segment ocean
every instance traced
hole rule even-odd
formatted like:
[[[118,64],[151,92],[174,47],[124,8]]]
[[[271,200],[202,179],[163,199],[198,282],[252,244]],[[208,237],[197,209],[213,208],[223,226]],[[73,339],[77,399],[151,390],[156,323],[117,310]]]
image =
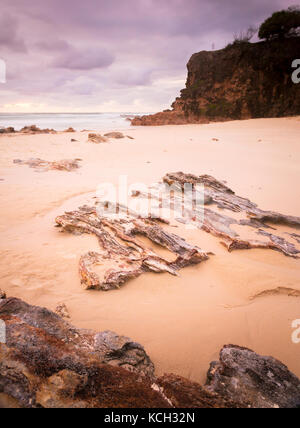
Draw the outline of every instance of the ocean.
[[[130,121],[125,120],[132,117],[147,114],[120,112],[122,113],[52,113],[48,114],[42,113],[36,114],[38,113],[0,113],[0,128],[13,127],[18,131],[25,126],[35,125],[42,129],[48,128],[62,131],[72,126],[76,131],[80,131],[84,129],[89,130],[101,131],[102,130],[111,130],[115,129],[120,130],[129,128],[131,126]]]

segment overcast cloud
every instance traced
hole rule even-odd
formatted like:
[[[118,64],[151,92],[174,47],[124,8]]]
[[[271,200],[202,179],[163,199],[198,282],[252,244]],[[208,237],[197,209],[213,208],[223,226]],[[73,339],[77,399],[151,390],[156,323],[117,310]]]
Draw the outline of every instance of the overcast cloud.
[[[0,57],[7,62],[7,84],[0,84],[0,111],[38,111],[42,112],[59,111],[157,111],[168,108],[185,84],[186,74],[186,63],[192,54],[201,50],[220,49],[233,39],[233,34],[261,22],[273,12],[292,5],[294,1],[278,0],[250,0],[246,2],[238,0],[33,0],[1,0],[0,33]]]

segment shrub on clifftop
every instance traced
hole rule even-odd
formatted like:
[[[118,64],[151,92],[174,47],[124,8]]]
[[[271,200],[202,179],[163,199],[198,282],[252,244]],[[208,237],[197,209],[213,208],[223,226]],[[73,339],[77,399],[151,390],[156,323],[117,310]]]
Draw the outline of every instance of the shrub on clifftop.
[[[276,12],[263,23],[260,28],[258,36],[261,39],[284,38],[290,36],[294,36],[299,34],[300,26],[300,9],[297,7],[291,7],[286,10]]]

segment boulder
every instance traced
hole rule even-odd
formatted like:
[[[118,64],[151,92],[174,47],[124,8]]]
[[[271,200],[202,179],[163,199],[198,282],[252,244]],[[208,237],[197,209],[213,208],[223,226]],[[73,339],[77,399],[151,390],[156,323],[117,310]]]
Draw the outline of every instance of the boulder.
[[[126,137],[120,132],[111,132],[104,135],[104,136],[108,138],[118,139],[122,139]]]
[[[107,143],[109,141],[108,138],[101,136],[100,134],[90,133],[88,136],[88,142],[90,142],[96,144],[103,143]]]
[[[50,407],[169,407],[169,404],[160,393],[152,388],[154,367],[142,346],[111,332],[99,333],[77,329],[49,310],[29,305],[19,299],[9,298],[0,301],[0,318],[6,323],[6,344],[0,345],[0,408],[7,406],[27,408]]]
[[[235,402],[255,408],[300,408],[300,381],[295,375],[290,372],[286,366],[279,361],[271,357],[261,356],[246,348],[232,345],[227,345],[221,350],[220,357],[220,361],[212,363],[207,376],[207,387],[209,391],[216,393]]]

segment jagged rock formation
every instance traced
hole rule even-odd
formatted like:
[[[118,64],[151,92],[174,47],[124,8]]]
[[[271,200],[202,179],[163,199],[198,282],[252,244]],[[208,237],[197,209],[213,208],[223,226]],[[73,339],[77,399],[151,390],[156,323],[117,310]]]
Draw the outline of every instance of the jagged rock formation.
[[[220,361],[212,363],[207,378],[207,387],[214,392],[227,397],[236,403],[245,404],[248,402],[250,407],[261,408],[300,408],[300,380],[290,372],[286,366],[272,357],[263,357],[248,349],[232,345],[228,345],[223,348],[220,354]]]
[[[270,249],[282,252],[284,255],[295,258],[299,258],[300,250],[293,244],[280,236],[276,235],[275,224],[284,224],[296,229],[300,228],[300,217],[289,216],[274,212],[261,210],[256,204],[245,198],[239,196],[225,184],[208,175],[197,176],[192,174],[186,174],[180,172],[167,174],[162,181],[172,188],[174,192],[174,205],[179,211],[177,220],[183,223],[191,223],[197,227],[221,239],[221,243],[230,251],[241,249],[261,248]],[[192,199],[188,205],[182,206],[183,201],[182,192],[188,183],[196,190],[198,185],[204,185],[204,206],[196,206]],[[165,191],[160,185],[149,188],[149,194],[145,194],[137,193],[138,197],[155,199],[157,193],[160,193],[162,208],[169,203],[170,187]],[[256,234],[264,237],[264,240],[243,238],[230,226],[234,225],[249,227],[257,229]],[[242,218],[239,220],[226,214],[222,214],[222,210],[232,211],[234,213],[239,213]],[[185,194],[185,202],[188,202],[188,194]],[[271,229],[274,233],[270,233],[264,229]],[[195,196],[192,191],[190,198]],[[293,238],[295,234],[290,237]]]
[[[56,161],[50,162],[52,161],[47,161],[37,158],[32,158],[27,161],[23,161],[18,159],[14,160],[15,165],[16,164],[23,165],[27,165],[31,168],[33,168],[38,171],[42,171],[45,172],[51,170],[55,170],[66,171],[70,172],[79,168],[80,168],[80,164],[78,163],[82,160],[80,159],[66,160]]]
[[[191,245],[177,235],[165,232],[158,223],[163,219],[143,219],[128,213],[126,207],[124,213],[120,211],[115,217],[98,215],[96,208],[90,207],[81,207],[78,211],[70,212],[56,218],[57,226],[68,232],[75,233],[88,233],[97,236],[100,246],[99,253],[90,252],[80,257],[79,270],[81,281],[86,289],[96,289],[105,291],[118,288],[131,278],[135,278],[148,271],[157,273],[166,272],[175,276],[178,270],[190,265],[200,263],[208,259],[208,255],[199,248]],[[152,250],[146,247],[137,237],[138,235],[147,237],[154,243],[170,250],[174,255],[174,260],[170,261],[159,256]],[[98,274],[93,268],[97,265],[103,268]],[[122,211],[122,206],[117,208]]]
[[[81,257],[79,263],[79,273],[81,282],[85,289],[109,290],[116,289],[129,280],[137,277],[148,271],[158,273],[167,273],[176,275],[181,268],[206,261],[210,255],[195,245],[191,245],[177,235],[167,232],[162,226],[169,221],[162,218],[145,218],[131,211],[126,207],[117,205],[114,214],[100,210],[95,207],[84,206],[73,212],[68,212],[56,218],[56,226],[61,228],[66,232],[78,234],[86,233],[96,235],[99,243],[99,252],[89,252]],[[159,184],[149,189],[149,193],[145,194],[139,191],[133,191],[132,197],[143,198],[159,203],[161,210],[170,205],[170,189],[172,189],[173,210],[179,222],[193,225],[219,238],[228,251],[257,248],[276,250],[295,259],[299,258],[300,248],[280,235],[274,225],[284,224],[296,229],[300,227],[300,218],[262,210],[254,203],[237,195],[225,184],[208,175],[197,176],[179,172],[167,174],[162,181],[169,186]],[[137,236],[144,236],[154,243],[172,252],[174,257],[171,261],[158,255],[139,240]],[[182,191],[188,183],[195,190],[197,185],[204,185],[203,206],[195,204],[193,191],[183,197]],[[250,239],[233,229],[234,225],[248,229],[253,228],[257,235],[257,239]],[[221,211],[230,211],[241,216],[240,220]],[[107,201],[101,201],[102,208],[110,206]],[[285,234],[292,240],[296,234]]]
[[[292,63],[299,55],[300,37],[256,43],[235,43],[221,50],[209,52],[203,51],[192,56],[187,66],[188,72],[186,88],[181,91],[181,95],[173,104],[171,110],[148,116],[137,117],[132,120],[132,125],[158,125],[192,123],[202,123],[206,121],[217,121],[254,118],[291,116],[300,114],[300,84],[293,83],[291,77],[293,72]]]
[[[262,357],[247,349],[232,345],[222,348],[219,362],[212,363],[208,374],[207,385],[203,387],[198,384],[178,376],[170,374],[157,379],[154,374],[154,366],[142,346],[112,332],[97,333],[90,331],[77,329],[49,310],[29,305],[18,299],[10,298],[0,300],[0,319],[6,323],[6,343],[0,343],[0,408],[10,407],[33,408],[142,408],[243,408],[248,407],[281,408],[300,408],[300,381],[283,364],[271,357]]]

